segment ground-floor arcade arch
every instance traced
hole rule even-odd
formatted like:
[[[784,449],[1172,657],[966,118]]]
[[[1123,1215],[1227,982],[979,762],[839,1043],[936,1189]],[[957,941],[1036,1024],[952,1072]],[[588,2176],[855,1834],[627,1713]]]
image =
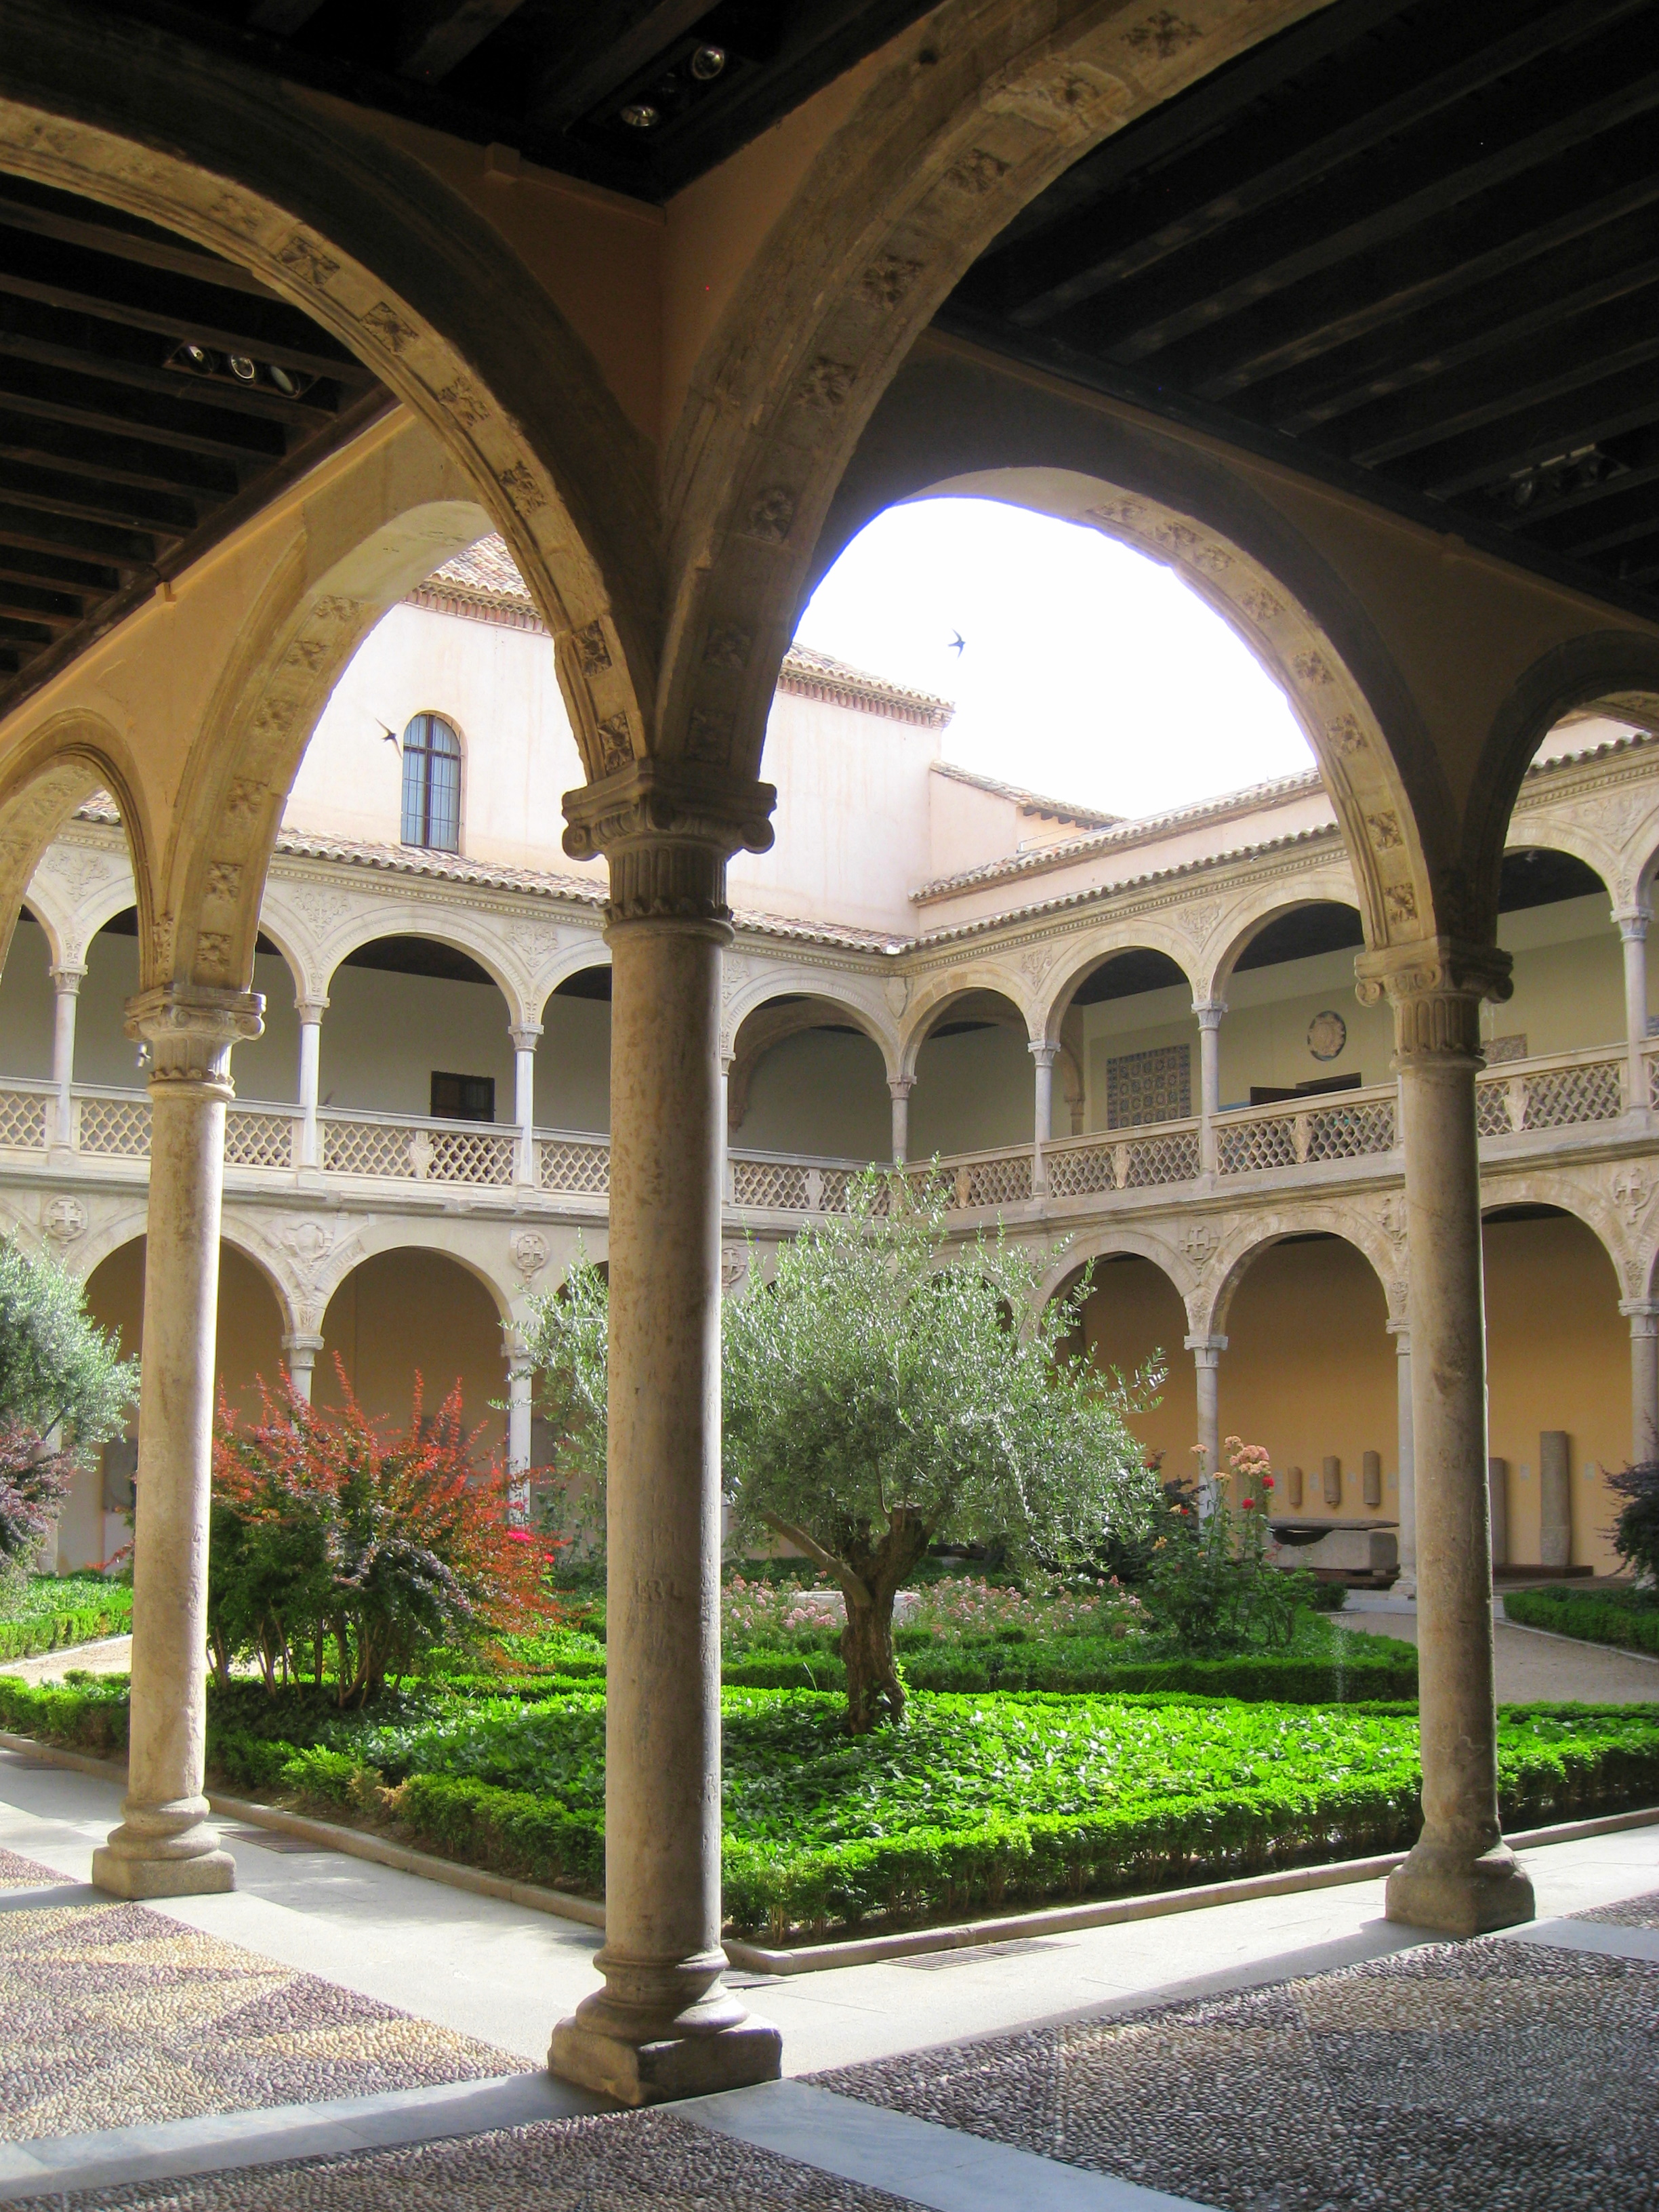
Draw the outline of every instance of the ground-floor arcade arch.
[[[500,1300],[481,1276],[450,1254],[426,1247],[403,1245],[374,1253],[352,1268],[333,1291],[324,1316],[312,1389],[313,1402],[323,1407],[341,1401],[340,1373],[365,1413],[392,1428],[408,1426],[416,1376],[421,1377],[424,1413],[429,1416],[458,1381],[461,1386],[463,1420],[468,1433],[477,1431],[480,1459],[506,1451],[508,1370]]]

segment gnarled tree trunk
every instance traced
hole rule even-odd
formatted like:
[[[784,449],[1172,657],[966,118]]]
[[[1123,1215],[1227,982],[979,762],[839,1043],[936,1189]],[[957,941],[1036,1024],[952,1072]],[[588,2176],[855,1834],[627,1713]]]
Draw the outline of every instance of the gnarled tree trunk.
[[[902,1717],[906,1696],[895,1666],[892,1638],[892,1620],[896,1588],[872,1594],[872,1602],[864,1603],[849,1593],[839,1648],[847,1672],[848,1710],[846,1725],[849,1734],[866,1734],[881,1720],[896,1721]]]

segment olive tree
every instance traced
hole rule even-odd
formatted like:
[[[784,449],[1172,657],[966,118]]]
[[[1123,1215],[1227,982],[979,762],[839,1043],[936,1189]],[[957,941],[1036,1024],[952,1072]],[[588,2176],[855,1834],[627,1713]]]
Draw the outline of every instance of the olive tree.
[[[903,1712],[904,1695],[892,1652],[894,1600],[933,1540],[999,1539],[1013,1556],[1090,1557],[1109,1534],[1133,1531],[1149,1514],[1157,1486],[1122,1419],[1122,1394],[1066,1348],[1088,1287],[1087,1274],[1067,1297],[1041,1304],[1042,1263],[1000,1233],[952,1248],[938,1177],[871,1170],[851,1184],[846,1214],[810,1224],[780,1250],[774,1279],[725,1304],[722,1334],[724,1486],[738,1540],[782,1539],[811,1559],[844,1593],[848,1729],[858,1734]],[[539,1299],[530,1347],[549,1379],[551,1403],[571,1409],[565,1448],[567,1472],[601,1478],[603,1462],[604,1285],[581,1261],[562,1292]]]
[[[86,1314],[82,1285],[47,1255],[29,1256],[11,1239],[0,1243],[0,1584],[19,1581],[37,1544],[55,1522],[76,1463],[121,1430],[137,1388],[137,1363],[120,1361],[116,1343]]]

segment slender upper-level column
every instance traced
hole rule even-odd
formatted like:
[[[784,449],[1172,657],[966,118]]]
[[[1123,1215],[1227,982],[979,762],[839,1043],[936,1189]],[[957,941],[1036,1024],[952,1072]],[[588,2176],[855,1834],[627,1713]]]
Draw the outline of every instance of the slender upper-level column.
[[[888,1086],[891,1100],[892,1126],[892,1159],[895,1164],[902,1164],[908,1158],[908,1112],[909,1097],[915,1085],[914,1077],[889,1079]]]
[[[50,972],[55,994],[52,1074],[55,1098],[52,1146],[56,1152],[67,1152],[74,1146],[74,1110],[72,1090],[78,991],[87,969],[83,964],[65,963],[52,966]]]
[[[535,1055],[537,1042],[543,1032],[540,1024],[514,1025],[510,1031],[515,1055],[515,1121],[518,1130],[514,1179],[521,1184],[535,1185],[538,1179],[533,1133],[534,1115]]]
[[[1640,1463],[1659,1458],[1659,1299],[1641,1298],[1621,1301],[1620,1311],[1629,1319],[1631,1339],[1632,1423],[1632,1462]]]
[[[1030,1043],[1029,1048],[1034,1062],[1034,1142],[1032,1185],[1034,1196],[1045,1194],[1048,1188],[1044,1150],[1051,1137],[1053,1071],[1059,1048],[1041,1042]]]
[[[1398,1540],[1400,1572],[1395,1594],[1405,1596],[1415,1595],[1417,1566],[1415,1489],[1412,1389],[1411,1338],[1409,1326],[1405,1321],[1391,1321],[1386,1325],[1395,1341],[1397,1365],[1397,1404],[1399,1516]]]
[[[170,985],[145,991],[128,1004],[127,1033],[150,1044],[151,1136],[136,1508],[128,1782],[122,1823],[93,1856],[94,1882],[128,1898],[178,1895],[234,1887],[234,1863],[206,1823],[204,1777],[206,1573],[222,1156],[231,1046],[261,1032],[264,1002],[259,994]]]
[[[1215,1121],[1220,1104],[1218,1036],[1220,1022],[1227,1009],[1224,1001],[1194,1002],[1194,1009],[1200,1028],[1200,1146],[1201,1170],[1212,1174],[1217,1167]]]
[[[527,1521],[529,1501],[528,1474],[532,1461],[532,1423],[534,1362],[522,1346],[508,1345],[507,1443],[507,1466],[510,1514],[520,1527]]]
[[[319,1044],[321,1019],[329,1002],[325,997],[313,1000],[296,998],[295,1006],[300,1022],[299,1097],[301,1115],[298,1166],[307,1170],[321,1167],[319,1135]]]
[[[603,850],[611,872],[607,932],[613,963],[610,1235],[605,1942],[596,1960],[605,1984],[556,2028],[549,2060],[554,2071],[634,2106],[776,2077],[781,2038],[722,1987],[719,1675],[720,1175],[723,1146],[719,1061],[721,951],[732,935],[725,896],[726,857],[739,845],[764,849],[774,793],[731,775],[645,763],[567,799],[566,848],[579,858]]]
[[[1184,1343],[1194,1358],[1196,1392],[1197,1443],[1200,1448],[1199,1468],[1200,1512],[1207,1516],[1215,1501],[1220,1463],[1220,1440],[1218,1404],[1218,1362],[1229,1342],[1225,1335],[1188,1335]]]
[[[1644,1051],[1648,1032],[1648,999],[1646,941],[1652,915],[1644,906],[1614,914],[1623,945],[1626,1040],[1629,1062],[1627,1103],[1632,1109],[1646,1109],[1648,1105],[1646,1064]]]
[[[292,1332],[283,1334],[281,1345],[292,1387],[295,1394],[308,1403],[312,1401],[315,1361],[325,1341],[319,1334]]]
[[[1475,1109],[1481,999],[1508,995],[1509,958],[1501,951],[1438,939],[1359,956],[1360,998],[1372,1004],[1386,992],[1393,1006],[1402,1118],[1414,1457],[1423,1829],[1416,1846],[1388,1881],[1389,1917],[1465,1936],[1532,1917],[1532,1886],[1502,1839],[1498,1811],[1482,1267]]]

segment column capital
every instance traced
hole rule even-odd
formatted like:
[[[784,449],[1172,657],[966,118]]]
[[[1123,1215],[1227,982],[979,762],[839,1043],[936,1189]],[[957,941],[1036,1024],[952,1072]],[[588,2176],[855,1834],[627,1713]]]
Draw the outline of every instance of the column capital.
[[[64,962],[51,966],[49,974],[56,992],[65,996],[77,994],[81,983],[88,971],[85,963]]]
[[[520,1349],[508,1352],[507,1360],[509,1382],[520,1382],[533,1376],[537,1364],[530,1352]]]
[[[1028,1049],[1035,1062],[1039,1067],[1052,1068],[1059,1054],[1060,1047],[1044,1042],[1036,1041],[1029,1042]]]
[[[1220,1022],[1228,1011],[1227,1003],[1224,1000],[1194,1000],[1193,1010],[1201,1030],[1212,1030],[1218,1029]]]
[[[1386,1323],[1387,1332],[1396,1340],[1396,1353],[1402,1358],[1409,1357],[1410,1349],[1410,1324],[1407,1319],[1389,1319]]]
[[[296,996],[295,1002],[295,1010],[302,1027],[319,1025],[324,1013],[331,1003],[329,997],[325,994],[313,998]]]
[[[1659,1334],[1659,1298],[1643,1297],[1620,1301],[1620,1313],[1631,1320],[1632,1335],[1649,1335]]]
[[[307,1364],[312,1364],[324,1347],[325,1339],[320,1334],[304,1332],[286,1332],[280,1338],[280,1348],[291,1363],[297,1358]]]
[[[205,986],[168,984],[142,992],[127,1002],[125,1025],[127,1036],[150,1044],[152,1085],[206,1085],[229,1091],[228,1058],[234,1042],[254,1039],[263,1032],[264,995]]]
[[[724,933],[731,926],[725,887],[726,861],[736,849],[768,850],[774,840],[769,817],[776,802],[775,788],[711,765],[646,759],[589,786],[564,794],[564,851],[578,860],[605,854],[611,874],[607,927],[636,922],[709,924]]]
[[[1360,953],[1356,957],[1357,994],[1362,1004],[1374,1006],[1386,995],[1395,1008],[1396,1066],[1436,1061],[1480,1062],[1480,1006],[1485,999],[1506,1000],[1512,993],[1510,955],[1500,948],[1437,937]]]
[[[915,1088],[915,1077],[888,1078],[887,1086],[892,1099],[896,1102],[907,1101]]]
[[[1613,909],[1612,918],[1625,940],[1641,942],[1646,939],[1652,920],[1651,908],[1644,905],[1634,905],[1629,908]]]
[[[1196,1364],[1201,1367],[1216,1365],[1221,1354],[1227,1349],[1229,1340],[1224,1334],[1200,1335],[1192,1334],[1184,1340],[1184,1347],[1194,1354]]]
[[[515,1052],[533,1052],[539,1039],[544,1032],[542,1024],[510,1024],[509,1033]]]

